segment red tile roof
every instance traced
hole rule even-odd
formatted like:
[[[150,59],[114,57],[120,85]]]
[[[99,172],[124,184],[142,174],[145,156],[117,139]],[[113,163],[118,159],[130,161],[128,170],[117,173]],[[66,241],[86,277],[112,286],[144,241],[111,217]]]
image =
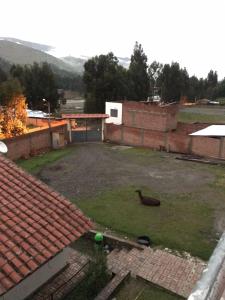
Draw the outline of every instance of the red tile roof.
[[[18,283],[58,253],[72,242],[76,240],[92,227],[90,220],[84,216],[80,210],[67,199],[40,181],[28,174],[5,157],[0,154],[0,296]]]
[[[102,119],[107,118],[110,116],[106,114],[62,114],[62,118],[69,119],[85,119],[94,118],[98,118]]]

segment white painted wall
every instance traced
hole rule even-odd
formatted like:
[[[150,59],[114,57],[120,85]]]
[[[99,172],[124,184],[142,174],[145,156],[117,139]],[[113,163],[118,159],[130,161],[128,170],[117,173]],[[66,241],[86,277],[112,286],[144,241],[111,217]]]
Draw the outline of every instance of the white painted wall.
[[[109,115],[109,118],[106,119],[106,123],[112,123],[117,125],[121,125],[122,123],[122,103],[112,102],[106,102],[105,105],[106,109],[105,107],[105,113]],[[115,109],[119,112],[118,113],[117,117],[112,117],[111,114],[111,109]]]
[[[67,263],[67,259],[70,252],[71,251],[69,247],[67,247],[61,252],[45,264],[39,268],[33,273],[23,280],[13,288],[9,290],[6,294],[0,296],[0,300],[23,300],[30,295],[45,283],[52,277],[56,274],[63,268],[65,267]]]

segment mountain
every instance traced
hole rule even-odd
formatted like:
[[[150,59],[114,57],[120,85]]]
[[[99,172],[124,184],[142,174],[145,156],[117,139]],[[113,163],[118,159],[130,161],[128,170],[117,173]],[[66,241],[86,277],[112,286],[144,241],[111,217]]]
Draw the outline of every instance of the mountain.
[[[67,57],[62,57],[61,60],[68,64],[75,69],[79,73],[83,73],[84,69],[84,64],[87,60],[88,58],[86,59],[82,58],[78,58],[71,56],[65,56]]]
[[[26,41],[20,39],[8,37],[0,37],[0,40],[3,40],[11,42],[22,45],[35,49],[40,51],[47,52],[53,50],[54,48],[53,46],[42,44]]]
[[[60,58],[65,62],[69,64],[74,68],[80,73],[83,73],[84,69],[84,64],[87,60],[91,58],[92,57],[84,56],[80,56],[83,58],[78,58],[71,56],[68,56]],[[128,69],[129,67],[130,62],[130,58],[126,57],[118,57],[119,64]]]
[[[48,52],[54,53],[55,48],[53,46],[26,41],[20,39],[8,37],[0,37],[0,66],[6,71],[10,69],[10,64],[19,64],[23,65],[28,64],[32,64],[35,62],[39,63],[46,62],[52,65],[53,70],[57,70],[58,73],[64,71],[72,73],[82,74],[84,70],[84,63],[91,57],[83,56],[79,57],[67,56],[59,58],[49,54]],[[128,68],[130,63],[130,58],[126,57],[118,57],[119,62],[123,67]]]
[[[70,64],[66,63],[60,59],[48,54],[44,52],[22,44],[22,43],[18,44],[17,42],[14,42],[7,40],[0,39],[0,58],[1,58],[5,61],[11,64],[19,64],[23,65],[28,64],[33,64],[34,62],[41,63],[46,62],[58,68],[59,69],[71,72],[76,73],[76,71]],[[31,44],[35,45],[35,42]]]

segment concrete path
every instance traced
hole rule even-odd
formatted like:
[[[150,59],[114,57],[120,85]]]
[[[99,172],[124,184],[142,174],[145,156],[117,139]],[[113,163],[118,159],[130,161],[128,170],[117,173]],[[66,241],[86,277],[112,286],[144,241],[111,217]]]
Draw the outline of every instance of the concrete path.
[[[193,259],[185,259],[161,250],[154,251],[150,248],[145,248],[145,250],[140,250],[133,248],[132,250],[122,249],[123,250],[114,249],[108,256],[108,267],[112,272],[117,273],[122,270],[128,270],[131,272],[131,276],[139,278],[155,284],[185,298],[187,298],[191,292],[197,281],[200,277],[205,266],[203,262]]]

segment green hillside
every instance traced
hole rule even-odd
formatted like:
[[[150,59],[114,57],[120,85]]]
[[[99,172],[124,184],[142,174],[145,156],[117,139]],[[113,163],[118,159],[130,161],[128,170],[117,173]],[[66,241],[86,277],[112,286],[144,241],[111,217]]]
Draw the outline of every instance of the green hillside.
[[[19,64],[23,65],[28,64],[32,64],[35,62],[39,63],[46,62],[57,67],[59,69],[67,71],[76,73],[76,69],[72,66],[55,57],[50,55],[46,53],[23,45],[8,41],[2,40],[0,40],[0,58],[10,63],[11,64]]]

